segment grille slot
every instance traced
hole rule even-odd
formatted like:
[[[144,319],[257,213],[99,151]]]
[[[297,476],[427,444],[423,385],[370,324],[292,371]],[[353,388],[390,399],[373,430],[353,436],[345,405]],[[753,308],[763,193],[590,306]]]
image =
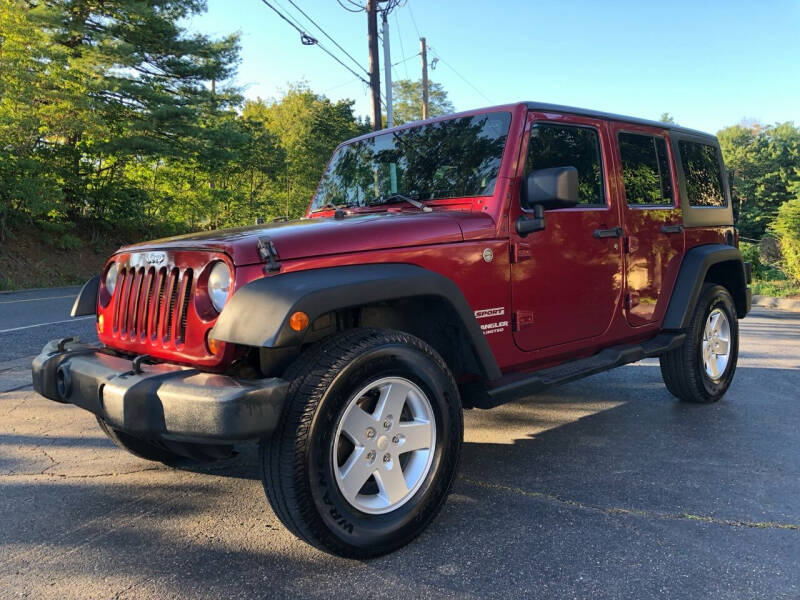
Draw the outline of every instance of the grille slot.
[[[176,341],[177,343],[181,343],[185,340],[185,336],[189,303],[192,293],[192,287],[193,273],[192,269],[188,269],[184,272],[182,289],[183,299],[181,305],[178,334]]]
[[[120,271],[113,309],[113,332],[118,338],[147,343],[152,346],[176,346],[185,340],[189,306],[194,292],[192,285],[194,280],[192,268],[188,268],[182,271],[177,267],[157,269],[153,267],[122,267]]]
[[[154,342],[159,336],[159,326],[162,321],[161,317],[166,281],[166,268],[162,268],[158,270],[157,296],[152,318],[153,320],[150,337]]]

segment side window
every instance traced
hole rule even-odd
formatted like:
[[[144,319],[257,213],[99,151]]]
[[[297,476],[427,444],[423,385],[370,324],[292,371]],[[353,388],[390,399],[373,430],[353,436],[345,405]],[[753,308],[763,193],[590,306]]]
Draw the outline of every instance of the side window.
[[[548,168],[572,166],[577,169],[579,181],[579,203],[583,206],[606,206],[603,190],[599,139],[597,131],[590,127],[537,123],[532,126],[527,155],[526,177],[531,171]]]
[[[661,137],[633,133],[621,132],[618,136],[620,154],[622,162],[622,172],[627,205],[673,206],[671,175],[665,140]]]
[[[723,207],[727,205],[724,195],[723,190],[718,149],[714,146],[697,142],[682,141],[679,144],[682,165],[686,181],[687,193],[690,206],[705,207]]]

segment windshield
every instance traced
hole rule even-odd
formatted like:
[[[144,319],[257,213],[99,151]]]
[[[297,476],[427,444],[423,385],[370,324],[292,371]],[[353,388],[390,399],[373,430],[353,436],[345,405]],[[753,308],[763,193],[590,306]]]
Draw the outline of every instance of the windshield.
[[[511,120],[510,113],[496,112],[456,118],[378,135],[343,146],[336,151],[323,177],[311,206],[311,211],[335,207],[355,207],[383,203],[399,195],[422,201],[435,199],[493,195]]]

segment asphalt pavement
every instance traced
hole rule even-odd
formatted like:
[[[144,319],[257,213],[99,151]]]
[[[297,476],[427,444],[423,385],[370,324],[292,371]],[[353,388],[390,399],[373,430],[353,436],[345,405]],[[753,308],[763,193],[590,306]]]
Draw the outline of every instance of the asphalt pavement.
[[[468,410],[460,478],[441,515],[419,539],[392,555],[370,561],[343,560],[318,551],[295,539],[282,527],[263,496],[255,448],[241,445],[239,457],[209,467],[177,470],[136,458],[112,446],[86,411],[42,399],[30,389],[29,361],[47,340],[74,334],[93,340],[93,320],[65,322],[76,288],[0,294],[0,598],[279,598],[293,596],[313,598],[798,598],[800,589],[800,314],[757,309],[742,323],[741,359],[732,388],[722,401],[709,407],[680,404],[663,387],[657,361],[647,360],[488,411]]]

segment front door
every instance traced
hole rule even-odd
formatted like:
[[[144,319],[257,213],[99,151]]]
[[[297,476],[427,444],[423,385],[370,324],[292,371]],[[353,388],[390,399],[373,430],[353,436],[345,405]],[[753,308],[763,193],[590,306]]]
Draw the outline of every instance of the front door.
[[[579,206],[545,211],[545,229],[520,238],[514,231],[513,221],[525,212],[518,203],[511,209],[512,289],[512,313],[515,344],[523,350],[530,351],[598,336],[607,330],[620,300],[623,284],[620,216],[606,175],[612,170],[608,125],[602,120],[570,115],[533,113],[529,116],[524,170],[520,171],[523,179],[533,170],[569,166],[577,168],[579,181]]]
[[[625,234],[627,287],[625,301],[628,322],[634,327],[662,321],[671,291],[677,276],[684,247],[682,215],[677,197],[673,163],[666,131],[658,128],[617,123],[613,127],[613,134],[617,142],[618,158],[623,186],[621,197]]]

